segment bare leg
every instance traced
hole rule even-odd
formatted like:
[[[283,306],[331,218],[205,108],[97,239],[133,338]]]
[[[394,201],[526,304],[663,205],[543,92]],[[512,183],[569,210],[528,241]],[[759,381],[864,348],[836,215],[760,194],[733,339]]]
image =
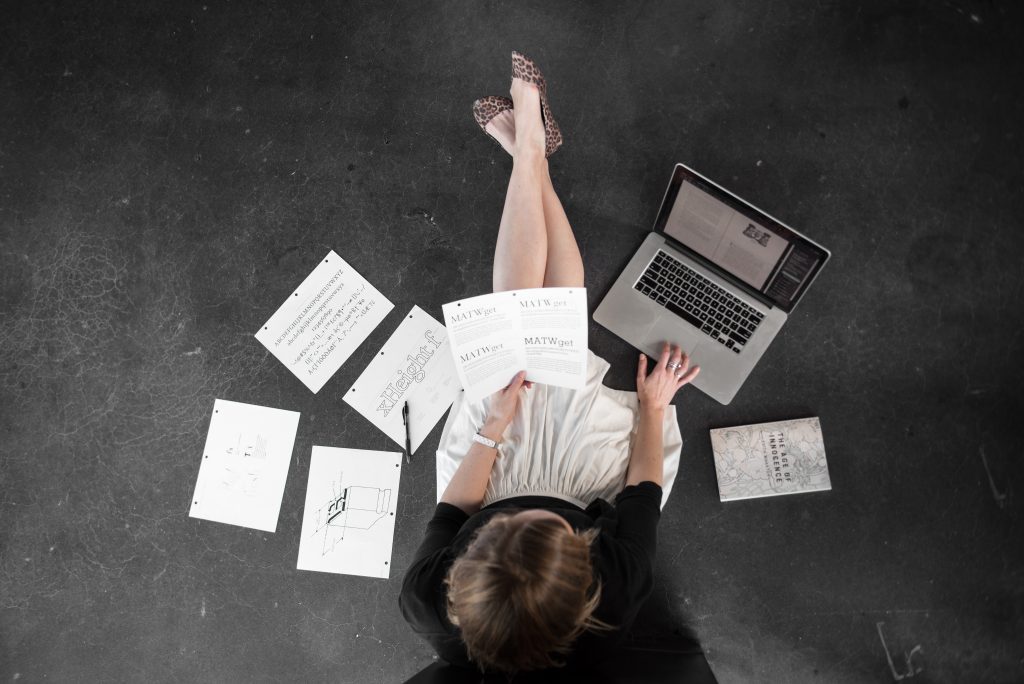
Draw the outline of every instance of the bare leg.
[[[518,79],[513,79],[511,91],[514,109],[516,135],[513,156],[513,165],[495,249],[493,272],[493,287],[496,292],[514,289],[543,287],[545,280],[548,255],[548,235],[545,222],[544,183],[547,176],[547,162],[544,156],[544,131],[540,113],[539,93],[535,87]]]
[[[584,268],[580,252],[573,232],[561,203],[553,187],[546,165],[543,181],[543,209],[547,233],[547,260],[543,283],[543,287],[582,287],[584,283]]]

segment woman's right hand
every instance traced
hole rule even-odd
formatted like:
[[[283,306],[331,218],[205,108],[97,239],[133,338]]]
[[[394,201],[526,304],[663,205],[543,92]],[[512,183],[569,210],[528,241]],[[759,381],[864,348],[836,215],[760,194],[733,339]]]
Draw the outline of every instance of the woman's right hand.
[[[485,426],[498,432],[497,437],[490,435],[484,435],[492,439],[496,439],[512,421],[518,408],[521,393],[533,385],[525,381],[526,371],[519,371],[508,386],[491,395]]]
[[[648,376],[647,369],[647,356],[641,352],[638,365],[637,380],[637,394],[642,409],[662,410],[670,403],[676,392],[695,378],[699,372],[699,366],[689,367],[689,356],[682,351],[681,347],[665,343],[660,358],[652,372]],[[673,368],[669,368],[669,364],[676,364]]]

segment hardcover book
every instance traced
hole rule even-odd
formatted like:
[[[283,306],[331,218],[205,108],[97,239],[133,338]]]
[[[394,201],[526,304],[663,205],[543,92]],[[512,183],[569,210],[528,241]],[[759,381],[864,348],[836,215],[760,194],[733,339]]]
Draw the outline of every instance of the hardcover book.
[[[802,419],[714,429],[710,433],[721,502],[725,501],[818,491],[831,489],[820,422],[816,417]]]

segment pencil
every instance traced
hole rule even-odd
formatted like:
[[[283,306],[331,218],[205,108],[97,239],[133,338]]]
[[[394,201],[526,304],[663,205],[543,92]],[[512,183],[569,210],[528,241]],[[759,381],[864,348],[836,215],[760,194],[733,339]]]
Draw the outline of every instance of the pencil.
[[[408,418],[409,412],[409,408],[408,401],[406,401],[403,406],[402,413],[403,421],[405,428],[405,439],[406,463],[411,463],[411,442],[409,428],[409,422]]]

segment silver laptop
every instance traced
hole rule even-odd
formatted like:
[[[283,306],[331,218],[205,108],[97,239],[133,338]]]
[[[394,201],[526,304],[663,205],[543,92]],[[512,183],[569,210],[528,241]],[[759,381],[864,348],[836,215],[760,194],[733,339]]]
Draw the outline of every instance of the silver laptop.
[[[828,250],[686,166],[677,164],[663,199],[655,226],[594,313],[595,321],[657,360],[664,342],[678,343],[702,369],[693,385],[724,405],[730,402],[831,255]]]

